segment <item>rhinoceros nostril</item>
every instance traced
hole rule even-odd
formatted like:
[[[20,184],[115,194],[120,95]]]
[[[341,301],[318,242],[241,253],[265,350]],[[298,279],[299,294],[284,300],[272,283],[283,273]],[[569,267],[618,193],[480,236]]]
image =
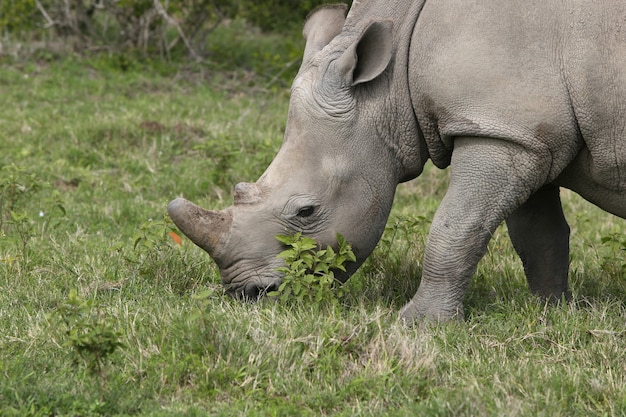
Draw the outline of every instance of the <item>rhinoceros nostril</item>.
[[[243,292],[244,298],[251,301],[255,301],[260,297],[261,293],[261,289],[258,285],[254,284],[251,284],[246,286]]]
[[[243,295],[246,300],[252,301],[256,301],[267,293],[269,292],[276,291],[280,285],[273,283],[268,285],[260,284],[250,284],[245,287],[243,291]]]

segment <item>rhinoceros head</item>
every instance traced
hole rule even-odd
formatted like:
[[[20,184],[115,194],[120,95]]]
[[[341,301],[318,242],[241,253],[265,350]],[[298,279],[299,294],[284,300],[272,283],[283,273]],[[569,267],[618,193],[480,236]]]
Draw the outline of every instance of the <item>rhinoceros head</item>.
[[[282,279],[276,271],[283,261],[275,257],[283,248],[274,236],[298,231],[324,245],[335,245],[338,232],[353,246],[357,261],[347,267],[347,273],[337,277],[343,281],[361,264],[374,248],[382,233],[390,209],[399,175],[392,152],[378,137],[384,134],[379,115],[385,109],[366,104],[387,85],[389,77],[383,75],[391,59],[391,23],[387,21],[372,22],[357,34],[341,34],[345,19],[345,7],[334,6],[321,9],[311,15],[304,27],[306,45],[302,66],[293,84],[284,142],[274,160],[256,183],[239,183],[234,188],[234,205],[221,211],[207,211],[182,198],[171,201],[168,210],[171,218],[184,234],[210,254],[219,267],[223,283],[231,293],[254,298],[279,285]]]

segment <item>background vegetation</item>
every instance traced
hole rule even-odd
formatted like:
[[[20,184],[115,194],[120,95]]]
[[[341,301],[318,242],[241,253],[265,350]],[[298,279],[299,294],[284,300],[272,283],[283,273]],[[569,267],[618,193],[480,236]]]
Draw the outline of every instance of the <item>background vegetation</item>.
[[[112,0],[4,0],[0,5],[0,29],[6,49],[10,49],[13,54],[25,54],[32,52],[34,46],[61,51],[73,50],[82,52],[105,51],[149,57],[157,56],[170,60],[185,56],[198,60],[211,54],[206,50],[207,40],[216,28],[233,20],[245,20],[261,30],[284,34],[299,29],[310,10],[324,2],[320,0]],[[28,40],[26,46],[18,41]]]
[[[231,189],[236,182],[254,180],[263,172],[281,143],[287,109],[289,79],[296,70],[302,46],[298,28],[286,32],[262,31],[240,17],[224,18],[190,57],[188,47],[170,55],[113,47],[78,50],[43,48],[36,42],[57,43],[61,36],[26,27],[32,20],[6,19],[7,11],[28,10],[29,1],[2,1],[4,54],[0,58],[0,270],[0,416],[207,415],[442,415],[578,416],[626,414],[625,305],[626,279],[624,222],[563,191],[566,214],[572,226],[571,284],[574,302],[562,307],[547,306],[529,294],[520,266],[503,227],[497,231],[466,296],[466,319],[463,323],[405,328],[397,322],[397,309],[412,296],[418,284],[421,257],[431,218],[447,186],[447,173],[429,166],[420,178],[400,186],[384,236],[372,256],[344,288],[340,302],[243,304],[223,296],[217,269],[207,255],[184,239],[165,215],[167,202],[180,194],[208,208],[224,208],[232,202]],[[51,14],[53,1],[38,1]],[[168,15],[183,19],[169,8]]]

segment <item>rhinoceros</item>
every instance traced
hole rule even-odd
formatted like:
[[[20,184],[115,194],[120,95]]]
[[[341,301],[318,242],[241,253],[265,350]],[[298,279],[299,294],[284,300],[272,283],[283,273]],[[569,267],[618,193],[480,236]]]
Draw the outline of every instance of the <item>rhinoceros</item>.
[[[371,253],[383,233],[397,184],[418,177],[429,158],[439,168],[450,166],[450,185],[433,218],[423,258],[422,278],[416,294],[400,311],[401,318],[441,320],[462,317],[465,291],[495,229],[505,220],[514,247],[522,261],[530,290],[539,296],[562,300],[568,296],[569,228],[561,208],[560,186],[572,190],[608,212],[626,219],[626,2],[622,0],[493,0],[473,1],[461,0],[415,1],[355,0],[348,13],[345,5],[329,5],[311,13],[302,29],[306,42],[301,67],[292,85],[284,141],[272,163],[255,183],[238,183],[234,188],[234,205],[220,211],[208,211],[180,197],[168,204],[169,216],[183,233],[214,258],[228,292],[253,299],[281,284],[277,255],[283,248],[274,235],[298,231],[324,245],[335,245],[337,232],[352,244],[357,259],[338,278],[344,282]]]

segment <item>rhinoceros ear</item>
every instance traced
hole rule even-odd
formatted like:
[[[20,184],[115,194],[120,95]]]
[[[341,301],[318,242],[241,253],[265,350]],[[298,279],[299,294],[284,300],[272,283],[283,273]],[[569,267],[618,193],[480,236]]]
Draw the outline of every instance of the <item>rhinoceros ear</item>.
[[[372,80],[379,76],[387,67],[392,57],[392,29],[393,25],[391,21],[372,21],[363,32],[357,41],[349,47],[346,50],[338,60],[337,64],[340,74],[350,80],[352,86],[367,82]]]
[[[344,25],[347,8],[345,4],[330,5],[323,6],[313,10],[308,16],[303,29],[303,35],[306,41],[303,61],[303,65],[311,60],[313,56],[327,45],[336,36],[340,33]]]

